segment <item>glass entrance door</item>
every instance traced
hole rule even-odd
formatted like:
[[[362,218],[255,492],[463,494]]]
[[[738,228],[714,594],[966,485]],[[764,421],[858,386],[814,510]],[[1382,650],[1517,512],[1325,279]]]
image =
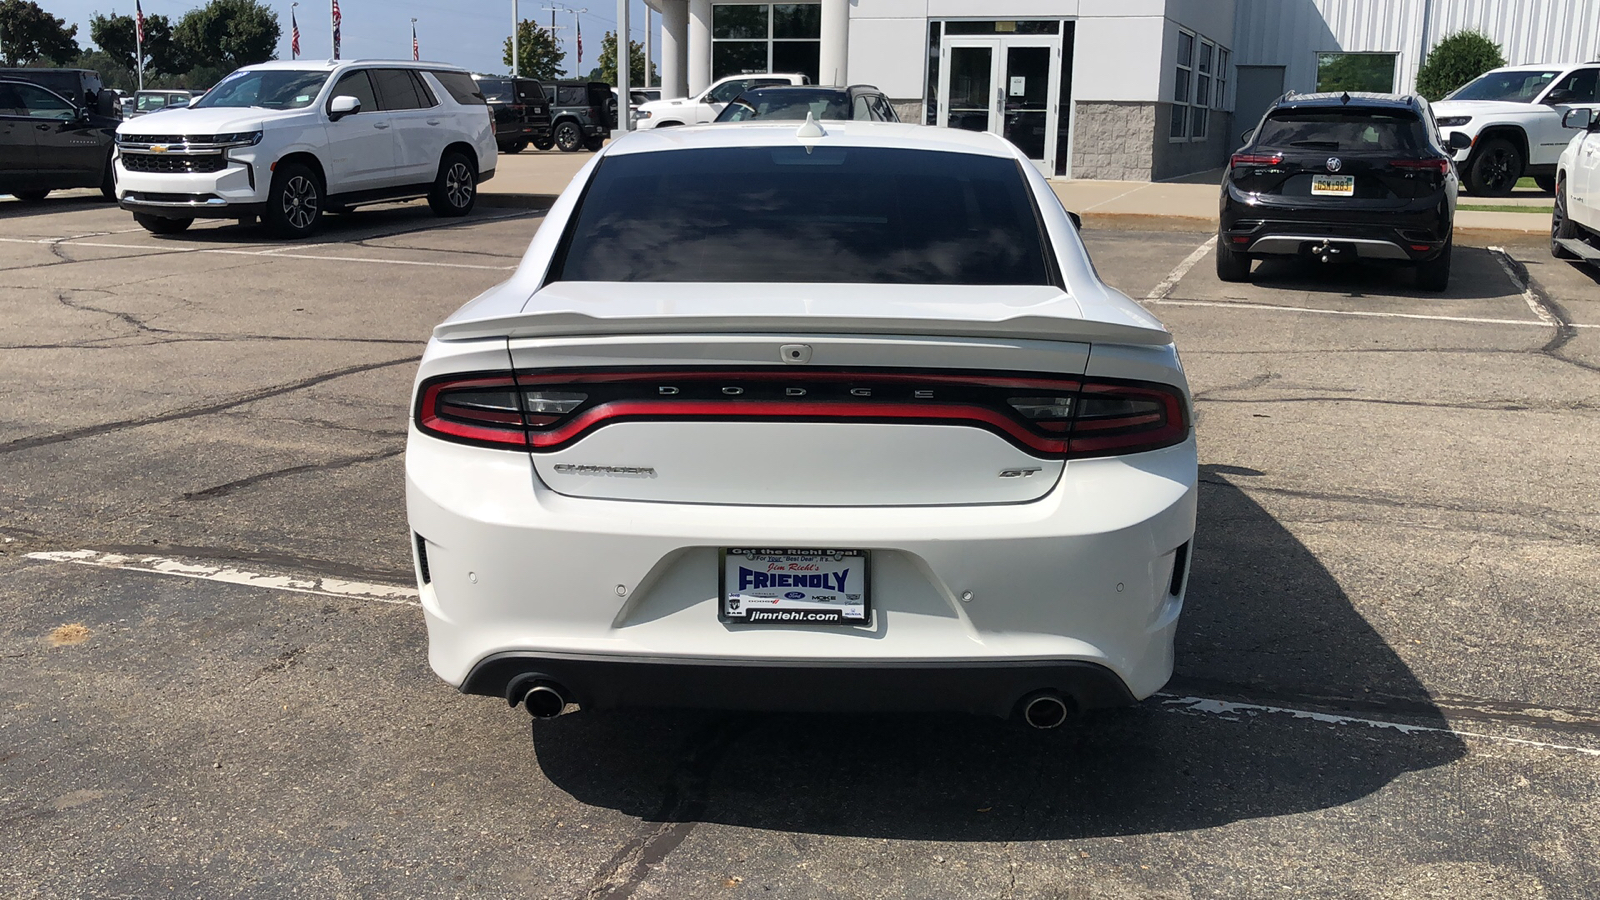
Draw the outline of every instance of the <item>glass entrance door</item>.
[[[1055,171],[1057,115],[1061,59],[1059,36],[1020,35],[987,37],[946,36],[943,40],[937,123],[942,126],[996,133],[1015,143],[1047,176]]]

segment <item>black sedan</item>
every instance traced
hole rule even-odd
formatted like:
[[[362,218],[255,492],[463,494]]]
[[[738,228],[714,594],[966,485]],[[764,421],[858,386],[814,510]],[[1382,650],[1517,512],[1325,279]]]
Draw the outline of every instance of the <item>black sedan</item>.
[[[1289,94],[1274,103],[1231,160],[1222,184],[1216,270],[1222,281],[1248,281],[1253,258],[1296,257],[1324,262],[1354,261],[1415,266],[1418,285],[1428,291],[1444,291],[1449,279],[1454,214],[1459,183],[1451,156],[1439,134],[1425,99],[1385,94]]]

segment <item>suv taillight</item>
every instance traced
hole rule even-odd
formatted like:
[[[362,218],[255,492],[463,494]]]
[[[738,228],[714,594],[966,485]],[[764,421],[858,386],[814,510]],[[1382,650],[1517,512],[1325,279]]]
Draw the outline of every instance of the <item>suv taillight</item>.
[[[1430,170],[1437,172],[1441,176],[1447,175],[1452,166],[1451,160],[1443,158],[1429,158],[1427,159],[1401,159],[1393,160],[1388,164],[1392,167],[1407,169]]]
[[[558,450],[609,424],[626,421],[771,421],[907,423],[975,427],[991,432],[1035,456],[1060,459],[1120,455],[1171,446],[1186,440],[1191,424],[1188,404],[1179,388],[1157,383],[1077,377],[847,370],[770,371],[665,369],[650,371],[519,372],[446,376],[425,381],[418,395],[415,422],[421,432],[460,443],[541,452]]]
[[[1266,165],[1270,166],[1280,164],[1284,158],[1282,153],[1265,154],[1257,153],[1240,152],[1232,155],[1229,166],[1254,165]]]

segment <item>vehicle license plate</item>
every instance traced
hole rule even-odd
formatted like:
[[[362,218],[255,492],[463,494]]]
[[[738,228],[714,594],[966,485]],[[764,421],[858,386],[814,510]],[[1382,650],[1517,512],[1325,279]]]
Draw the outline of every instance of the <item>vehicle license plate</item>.
[[[1311,193],[1315,196],[1333,196],[1352,197],[1354,192],[1354,175],[1313,175]]]
[[[721,552],[721,620],[749,624],[826,624],[859,625],[868,623],[871,614],[868,591],[868,553],[862,550],[812,549],[728,548]]]

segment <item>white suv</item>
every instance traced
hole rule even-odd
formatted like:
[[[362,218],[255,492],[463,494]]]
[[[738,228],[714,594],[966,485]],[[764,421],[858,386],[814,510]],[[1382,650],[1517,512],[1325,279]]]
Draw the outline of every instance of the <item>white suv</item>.
[[[1477,196],[1503,196],[1510,193],[1520,176],[1531,175],[1543,190],[1553,190],[1557,160],[1574,133],[1561,123],[1569,108],[1594,105],[1600,97],[1600,61],[1581,64],[1554,64],[1511,66],[1491,70],[1431,106],[1441,132],[1459,131],[1473,140],[1471,148],[1455,153],[1465,187]]]
[[[745,91],[757,87],[786,84],[801,85],[809,83],[809,78],[802,74],[744,74],[725,77],[715,82],[697,97],[653,101],[639,105],[634,115],[636,130],[646,130],[662,127],[712,123],[726,105]]]
[[[274,62],[237,69],[192,106],[125,122],[117,129],[116,192],[119,204],[147,229],[160,235],[184,231],[196,217],[249,219],[258,216],[279,236],[299,238],[312,233],[323,210],[343,211],[362,204],[426,197],[436,215],[463,216],[473,208],[479,183],[493,176],[497,158],[490,111],[469,74],[463,69],[408,61],[348,60],[319,62]]]

